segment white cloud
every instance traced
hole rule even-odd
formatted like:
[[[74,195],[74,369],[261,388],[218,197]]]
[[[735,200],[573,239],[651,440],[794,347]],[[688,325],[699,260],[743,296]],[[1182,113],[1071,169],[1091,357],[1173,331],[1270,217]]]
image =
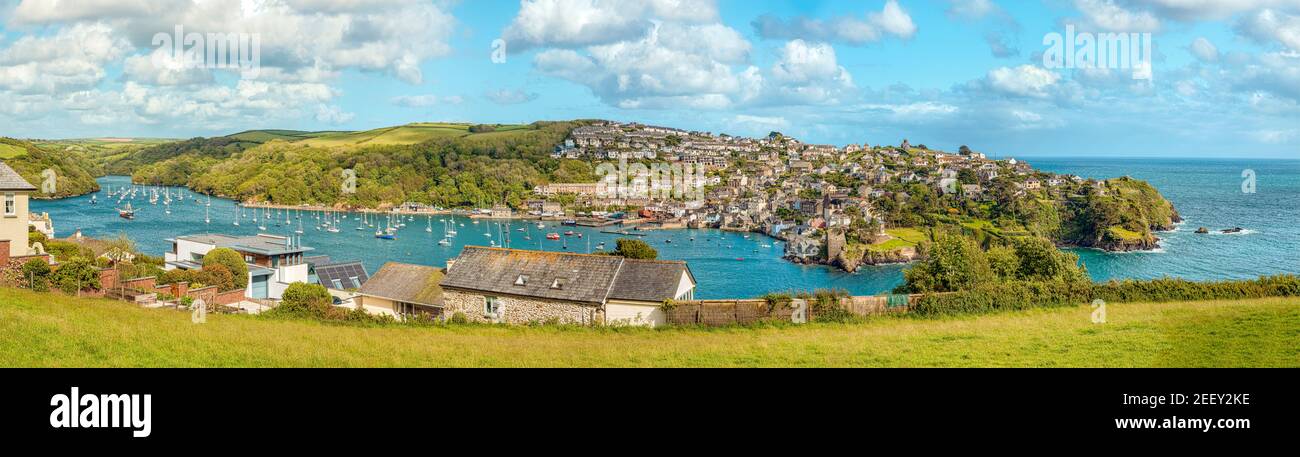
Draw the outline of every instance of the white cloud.
[[[538,54],[533,65],[542,73],[572,81],[587,86],[601,99],[613,105],[632,108],[651,108],[678,105],[708,107],[726,107],[742,100],[749,82],[744,72],[739,73],[732,67],[747,60],[750,45],[735,31],[718,24],[695,24],[662,23],[654,25],[645,37],[632,41],[623,41],[588,47],[584,53],[568,49],[548,49]]]
[[[456,21],[439,3],[416,0],[246,0],[247,8],[233,8],[225,1],[177,0],[146,1],[142,0],[93,0],[79,1],[23,0],[15,9],[12,21],[18,24],[49,26],[68,26],[78,24],[104,24],[117,31],[116,38],[125,38],[139,49],[153,49],[154,34],[174,34],[177,24],[187,33],[241,33],[258,35],[261,46],[262,65],[283,75],[294,75],[301,69],[314,67],[328,72],[351,69],[382,73],[413,84],[422,82],[419,66],[423,61],[449,54],[449,40]],[[155,80],[164,78],[146,77],[142,80]]]
[[[869,13],[863,18],[847,16],[824,20],[805,17],[797,17],[785,20],[769,15],[761,16],[751,24],[762,38],[791,40],[798,39],[822,42],[834,42],[855,45],[863,45],[876,42],[888,36],[904,39],[909,39],[915,35],[917,28],[910,15],[894,0],[889,0],[881,11]]]
[[[26,35],[13,42],[10,46],[0,51],[0,89],[30,94],[35,93],[55,94],[94,87],[106,76],[105,64],[122,58],[130,48],[129,44],[114,35],[110,28],[101,24],[80,24],[75,26],[62,29],[50,36]]]
[[[394,97],[389,101],[395,106],[416,108],[419,107],[427,107],[434,106],[441,103],[440,97],[430,94],[422,95],[403,95]]]
[[[501,89],[503,90],[490,91],[485,95],[489,100],[500,105],[511,105],[527,103],[537,99],[540,94],[525,91],[521,89],[513,90]]]
[[[1074,5],[1084,16],[1085,22],[1084,26],[1099,31],[1132,32],[1151,32],[1160,29],[1160,21],[1155,15],[1148,11],[1133,11],[1122,6],[1114,0],[1074,0]]]
[[[989,72],[986,78],[986,82],[989,88],[1005,94],[1028,97],[1043,98],[1049,95],[1048,90],[1059,81],[1060,77],[1058,74],[1034,65],[1022,65],[1018,67],[1000,67]]]
[[[979,19],[994,13],[1000,11],[1000,8],[990,0],[949,0],[949,6],[947,13],[952,16],[973,19]]]
[[[741,114],[733,117],[731,124],[734,128],[743,128],[749,131],[772,130],[784,128],[790,125],[789,121],[783,117],[777,116],[760,116]]]
[[[1269,43],[1275,41],[1288,48],[1295,51],[1300,51],[1300,16],[1288,14],[1284,12],[1269,9],[1265,9],[1242,19],[1236,28],[1240,33],[1261,42]]]
[[[1130,2],[1143,4],[1149,7],[1158,15],[1182,21],[1224,19],[1239,13],[1253,11],[1263,8],[1286,8],[1295,9],[1300,8],[1300,0],[1129,0]]]
[[[1216,62],[1219,58],[1219,51],[1215,45],[1207,39],[1203,37],[1198,37],[1189,47],[1189,51],[1199,60],[1203,62]]]
[[[333,105],[322,105],[318,106],[316,116],[316,120],[327,124],[340,125],[349,122],[355,117],[355,113],[346,112],[340,107]]]
[[[573,48],[606,44],[643,38],[653,26],[652,20],[699,23],[717,20],[718,10],[714,0],[523,0],[518,13],[503,35],[511,50],[521,50],[537,47],[566,47]]]

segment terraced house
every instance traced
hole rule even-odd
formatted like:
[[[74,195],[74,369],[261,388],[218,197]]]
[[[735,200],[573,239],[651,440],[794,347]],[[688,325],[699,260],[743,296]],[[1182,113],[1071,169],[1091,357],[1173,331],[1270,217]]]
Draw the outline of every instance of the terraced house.
[[[687,264],[679,261],[636,260],[613,256],[560,253],[468,246],[459,257],[449,262],[441,283],[443,313],[448,316],[461,312],[471,321],[519,324],[534,322],[545,322],[590,325],[623,325],[656,326],[666,324],[666,316],[661,307],[666,300],[693,300],[697,284]]]

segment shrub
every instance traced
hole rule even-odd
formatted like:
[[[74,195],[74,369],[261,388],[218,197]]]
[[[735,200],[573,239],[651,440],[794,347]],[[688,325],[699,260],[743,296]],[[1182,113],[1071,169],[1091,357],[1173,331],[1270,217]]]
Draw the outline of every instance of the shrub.
[[[238,252],[228,248],[218,248],[210,251],[204,256],[202,264],[205,268],[214,265],[222,265],[233,275],[233,289],[238,289],[247,287],[248,279],[248,266]]]
[[[469,320],[465,313],[461,312],[455,312],[451,317],[449,322],[452,324],[459,324],[457,325],[469,324]]]
[[[21,269],[23,278],[27,283],[30,289],[39,292],[48,292],[49,286],[51,268],[47,261],[40,259],[32,259],[24,263]]]
[[[848,291],[841,289],[818,289],[809,297],[803,297],[808,301],[814,322],[831,322],[840,323],[849,322],[856,319],[855,315],[843,306],[842,300],[851,297]]]
[[[273,317],[309,318],[322,319],[329,317],[332,303],[332,298],[327,289],[320,285],[301,283],[293,283],[283,293],[281,304],[267,313]]]
[[[999,311],[1083,305],[1097,298],[1112,303],[1193,301],[1204,300],[1233,300],[1300,296],[1300,276],[1282,275],[1253,280],[1198,282],[1180,279],[1132,280],[1118,281],[1096,284],[1083,282],[1051,281],[1017,281],[983,285],[971,290],[947,294],[928,294],[912,303],[912,313],[922,316],[938,316],[985,313]]]
[[[54,273],[52,277],[54,285],[67,294],[73,294],[83,289],[97,289],[101,287],[99,279],[99,271],[86,257],[76,257],[62,264]]]

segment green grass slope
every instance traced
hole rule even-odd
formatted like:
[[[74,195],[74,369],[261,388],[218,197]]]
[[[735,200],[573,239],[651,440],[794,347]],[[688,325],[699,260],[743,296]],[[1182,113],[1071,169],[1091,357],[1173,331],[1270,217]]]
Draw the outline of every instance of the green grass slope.
[[[22,367],[266,367],[374,367],[409,366],[528,367],[544,366],[587,367],[720,366],[724,367],[825,366],[914,367],[1300,367],[1300,299],[1111,305],[1106,325],[1091,324],[1088,308],[1050,309],[941,320],[922,320],[903,317],[880,318],[857,324],[816,324],[799,327],[740,329],[610,329],[485,327],[416,328],[335,326],[310,322],[272,321],[249,316],[210,316],[206,324],[192,324],[188,314],[169,310],[148,310],[117,302],[63,298],[11,289],[0,289],[0,365]]]

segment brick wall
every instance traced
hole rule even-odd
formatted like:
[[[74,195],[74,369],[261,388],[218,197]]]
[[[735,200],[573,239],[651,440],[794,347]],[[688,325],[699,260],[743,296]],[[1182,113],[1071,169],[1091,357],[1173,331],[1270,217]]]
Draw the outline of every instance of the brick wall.
[[[230,305],[244,300],[245,296],[245,288],[231,291],[222,292],[215,294],[213,300],[208,302],[219,305]]]
[[[143,278],[139,278],[124,280],[117,286],[129,289],[134,289],[144,291],[154,291],[156,287],[156,277],[145,277]]]
[[[101,269],[99,273],[101,288],[108,290],[114,289],[118,287],[118,282],[120,274],[118,270],[114,269]]]
[[[190,297],[197,301],[197,300],[201,300],[205,303],[215,303],[215,300],[218,294],[217,286],[209,286],[203,288],[188,290],[184,295]]]

